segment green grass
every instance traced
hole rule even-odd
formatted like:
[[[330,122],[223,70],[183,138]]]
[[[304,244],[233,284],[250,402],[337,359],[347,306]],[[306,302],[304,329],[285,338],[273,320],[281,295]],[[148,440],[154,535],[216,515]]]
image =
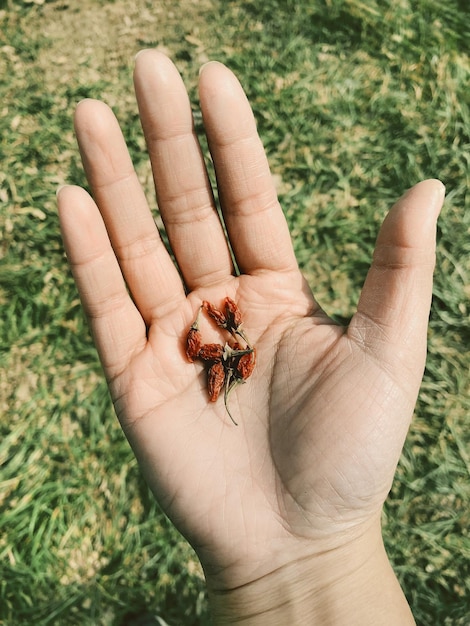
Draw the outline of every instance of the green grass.
[[[449,192],[439,225],[438,255],[429,336],[429,358],[414,421],[384,515],[386,544],[419,624],[470,625],[470,517],[469,352],[470,338],[469,69],[469,8],[466,0],[294,0],[178,2],[55,0],[47,2],[2,2],[0,13],[0,625],[120,625],[125,614],[160,611],[172,624],[208,624],[203,580],[194,555],[151,499],[116,421],[61,246],[54,199],[56,186],[65,181],[84,184],[70,119],[76,102],[85,96],[104,97],[119,115],[140,176],[152,199],[150,176],[132,93],[131,61],[139,47],[161,46],[172,55],[189,86],[195,110],[198,106],[195,88],[198,65],[210,57],[224,61],[237,73],[252,103],[292,233],[298,260],[324,308],[339,319],[347,320],[354,310],[380,222],[391,203],[408,187],[424,177],[440,177]]]

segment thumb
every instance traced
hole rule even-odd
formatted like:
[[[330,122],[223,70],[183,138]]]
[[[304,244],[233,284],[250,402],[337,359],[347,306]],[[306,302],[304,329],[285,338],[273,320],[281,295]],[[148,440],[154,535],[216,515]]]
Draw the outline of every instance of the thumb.
[[[426,333],[432,294],[432,279],[435,262],[436,222],[444,200],[445,187],[439,180],[426,180],[409,189],[392,208],[383,223],[378,236],[372,263],[363,288],[356,315],[352,319],[348,332],[350,338],[362,344],[365,350],[370,351],[388,367],[410,369],[416,382],[420,382],[426,354]]]

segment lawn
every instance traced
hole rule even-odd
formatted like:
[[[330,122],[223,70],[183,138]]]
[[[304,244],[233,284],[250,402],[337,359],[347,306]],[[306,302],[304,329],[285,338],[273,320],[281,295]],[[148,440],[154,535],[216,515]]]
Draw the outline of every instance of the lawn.
[[[120,119],[141,180],[155,206],[150,173],[133,96],[131,75],[134,55],[142,47],[159,47],[175,60],[189,88],[198,129],[196,82],[199,65],[209,59],[220,59],[235,71],[249,95],[291,230],[298,261],[324,309],[344,323],[353,313],[371,256],[377,230],[388,208],[402,191],[424,177],[438,177],[447,185],[447,200],[439,222],[437,264],[429,333],[429,357],[415,416],[383,518],[387,548],[419,625],[469,626],[470,622],[470,350],[470,61],[469,0],[211,0],[32,0],[27,1],[0,0],[0,624],[7,626],[135,625],[138,616],[160,613],[174,626],[209,624],[201,570],[193,551],[172,527],[148,493],[133,456],[117,424],[61,244],[55,205],[55,189],[64,182],[85,184],[72,129],[73,108],[82,97],[100,97],[111,105]]]

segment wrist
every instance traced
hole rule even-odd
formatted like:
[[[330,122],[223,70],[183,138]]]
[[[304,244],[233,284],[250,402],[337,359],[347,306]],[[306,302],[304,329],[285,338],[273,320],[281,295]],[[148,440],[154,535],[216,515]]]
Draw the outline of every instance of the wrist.
[[[232,589],[219,589],[208,581],[209,600],[215,625],[240,624],[247,626],[284,626],[288,624],[296,625],[347,626],[407,626],[415,623],[408,605],[388,560],[379,530],[373,530],[345,546],[295,560],[255,580]]]

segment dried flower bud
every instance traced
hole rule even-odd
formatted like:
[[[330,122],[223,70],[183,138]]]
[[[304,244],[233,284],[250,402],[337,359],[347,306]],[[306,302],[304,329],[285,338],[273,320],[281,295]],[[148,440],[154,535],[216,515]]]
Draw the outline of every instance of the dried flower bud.
[[[248,379],[251,375],[254,369],[256,362],[256,358],[255,351],[253,348],[253,351],[249,353],[242,355],[239,360],[237,364],[237,374],[244,380]]]
[[[231,298],[227,297],[224,300],[224,304],[226,316],[228,330],[235,331],[241,326],[242,322],[241,314],[240,310],[235,302]]]
[[[193,327],[191,327],[188,332],[186,342],[186,356],[190,362],[194,362],[198,356],[202,346],[202,336],[199,330]]]
[[[227,321],[225,315],[213,305],[207,301],[203,301],[203,306],[206,311],[211,318],[215,321],[217,325],[223,328],[227,328]]]
[[[221,361],[218,361],[212,364],[208,370],[207,376],[207,380],[209,399],[211,402],[215,402],[218,398],[221,391],[224,385],[226,373],[225,374],[225,369]]]
[[[214,361],[221,360],[224,352],[224,347],[220,344],[214,343],[206,344],[202,345],[198,355],[200,358],[206,361]]]

